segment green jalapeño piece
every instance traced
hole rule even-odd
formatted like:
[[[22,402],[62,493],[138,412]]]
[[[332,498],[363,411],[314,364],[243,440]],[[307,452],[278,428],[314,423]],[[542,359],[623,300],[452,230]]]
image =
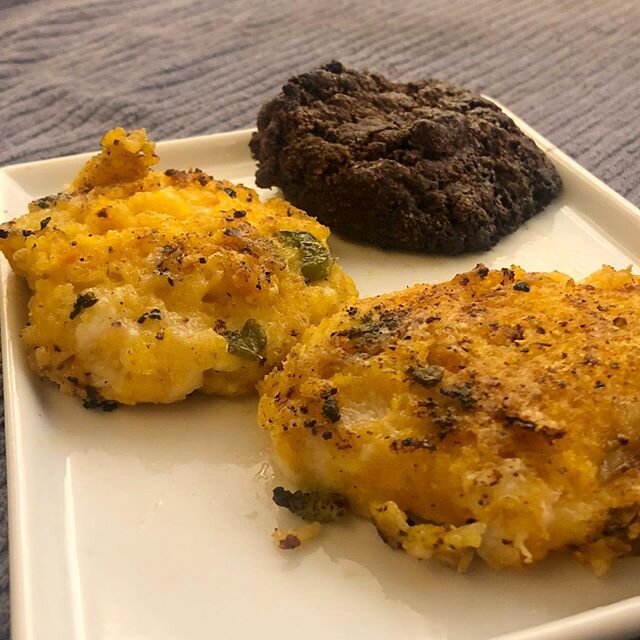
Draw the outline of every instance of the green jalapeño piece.
[[[280,231],[277,236],[280,241],[285,245],[297,249],[300,257],[300,270],[307,283],[317,281],[326,278],[332,263],[332,259],[328,248],[319,240],[311,234],[305,231]]]
[[[265,331],[255,319],[249,318],[240,330],[234,330],[226,332],[225,336],[228,343],[227,349],[229,353],[246,359],[258,361],[262,363],[265,359],[264,355],[267,343],[267,337]]]

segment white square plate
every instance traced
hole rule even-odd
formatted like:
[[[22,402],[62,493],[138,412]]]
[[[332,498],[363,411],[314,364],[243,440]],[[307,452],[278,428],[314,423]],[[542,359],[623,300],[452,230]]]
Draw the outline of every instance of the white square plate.
[[[361,639],[481,640],[500,637],[504,640],[608,640],[631,637],[640,623],[640,559],[623,559],[601,580],[571,558],[554,558],[522,573],[494,573],[478,564],[463,576],[435,563],[420,563],[383,545],[370,523],[353,519],[326,529],[318,540],[295,552],[278,551],[269,537],[274,527],[287,521],[269,499],[276,479],[269,463],[268,440],[256,425],[256,399],[228,400],[197,396],[174,406],[122,408],[113,413],[90,412],[29,372],[18,335],[25,322],[26,286],[2,263],[2,328],[9,484],[13,640],[157,640],[229,638],[294,640]],[[560,270],[582,277],[606,263],[618,267],[640,263],[640,212],[530,130],[526,129],[558,166],[564,181],[564,194],[547,209],[487,253],[453,258],[403,254],[358,246],[333,238],[332,247],[365,296],[423,281],[440,281],[483,261],[492,268],[517,263],[530,270]],[[158,144],[163,168],[200,167],[213,175],[252,185],[255,166],[248,152],[249,131]],[[8,167],[0,172],[0,212],[5,220],[23,213],[29,200],[61,190],[88,156],[84,155]]]

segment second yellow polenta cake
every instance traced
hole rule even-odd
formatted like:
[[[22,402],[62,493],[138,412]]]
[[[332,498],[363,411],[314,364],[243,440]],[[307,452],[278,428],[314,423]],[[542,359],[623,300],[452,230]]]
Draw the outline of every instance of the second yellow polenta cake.
[[[215,179],[200,170],[156,172],[150,168],[159,161],[144,132],[115,129],[103,136],[101,153],[90,159],[66,191],[30,203],[28,214],[0,226],[0,248],[17,274],[25,278],[30,288],[29,321],[23,333],[30,364],[36,372],[58,384],[64,392],[82,397],[86,405],[110,408],[115,403],[174,402],[196,390],[232,396],[248,392],[276,364],[280,362],[305,329],[356,297],[355,286],[331,257],[326,242],[330,231],[300,210],[277,198],[262,204],[254,190]]]
[[[262,381],[258,420],[269,431],[277,454],[298,493],[276,488],[274,501],[307,519],[322,521],[347,508],[372,519],[383,541],[419,559],[438,558],[464,571],[476,554],[492,567],[521,569],[557,552],[573,552],[602,574],[616,557],[640,554],[640,277],[607,266],[579,283],[562,274],[527,272],[519,268],[494,270],[479,266],[446,282],[363,299],[310,329],[278,368]]]

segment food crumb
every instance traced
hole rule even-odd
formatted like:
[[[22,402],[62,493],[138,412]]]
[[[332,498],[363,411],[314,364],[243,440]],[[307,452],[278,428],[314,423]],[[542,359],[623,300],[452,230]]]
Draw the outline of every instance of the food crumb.
[[[321,530],[321,525],[318,521],[313,523],[294,528],[276,528],[273,533],[272,537],[276,543],[279,549],[286,550],[292,550],[297,548],[317,537]]]

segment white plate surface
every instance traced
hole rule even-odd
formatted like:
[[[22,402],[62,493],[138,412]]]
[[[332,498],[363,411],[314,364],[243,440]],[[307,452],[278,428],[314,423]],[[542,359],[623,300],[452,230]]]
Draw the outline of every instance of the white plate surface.
[[[621,561],[601,580],[570,558],[554,558],[522,573],[495,573],[479,565],[463,576],[435,563],[420,563],[383,545],[368,522],[353,520],[328,528],[318,540],[295,553],[276,550],[269,536],[276,525],[290,522],[271,502],[269,493],[277,480],[270,465],[267,436],[255,425],[256,399],[228,400],[197,396],[175,406],[126,408],[107,414],[90,412],[29,373],[18,336],[25,320],[26,287],[2,264],[2,321],[9,489],[13,640],[157,640],[229,638],[296,640],[344,639],[459,640],[609,640],[640,635],[640,596],[640,558]],[[482,262],[496,268],[516,263],[530,270],[561,270],[580,278],[606,263],[618,267],[640,263],[640,212],[528,129],[557,165],[564,180],[564,194],[551,206],[488,253],[451,258],[401,254],[353,245],[334,237],[331,246],[364,295],[399,289],[419,281],[436,282]],[[199,167],[217,176],[252,185],[255,166],[247,151],[248,131],[158,144],[163,168]],[[29,200],[60,190],[84,161],[85,155],[14,166],[0,171],[0,214],[5,220],[23,213]]]

